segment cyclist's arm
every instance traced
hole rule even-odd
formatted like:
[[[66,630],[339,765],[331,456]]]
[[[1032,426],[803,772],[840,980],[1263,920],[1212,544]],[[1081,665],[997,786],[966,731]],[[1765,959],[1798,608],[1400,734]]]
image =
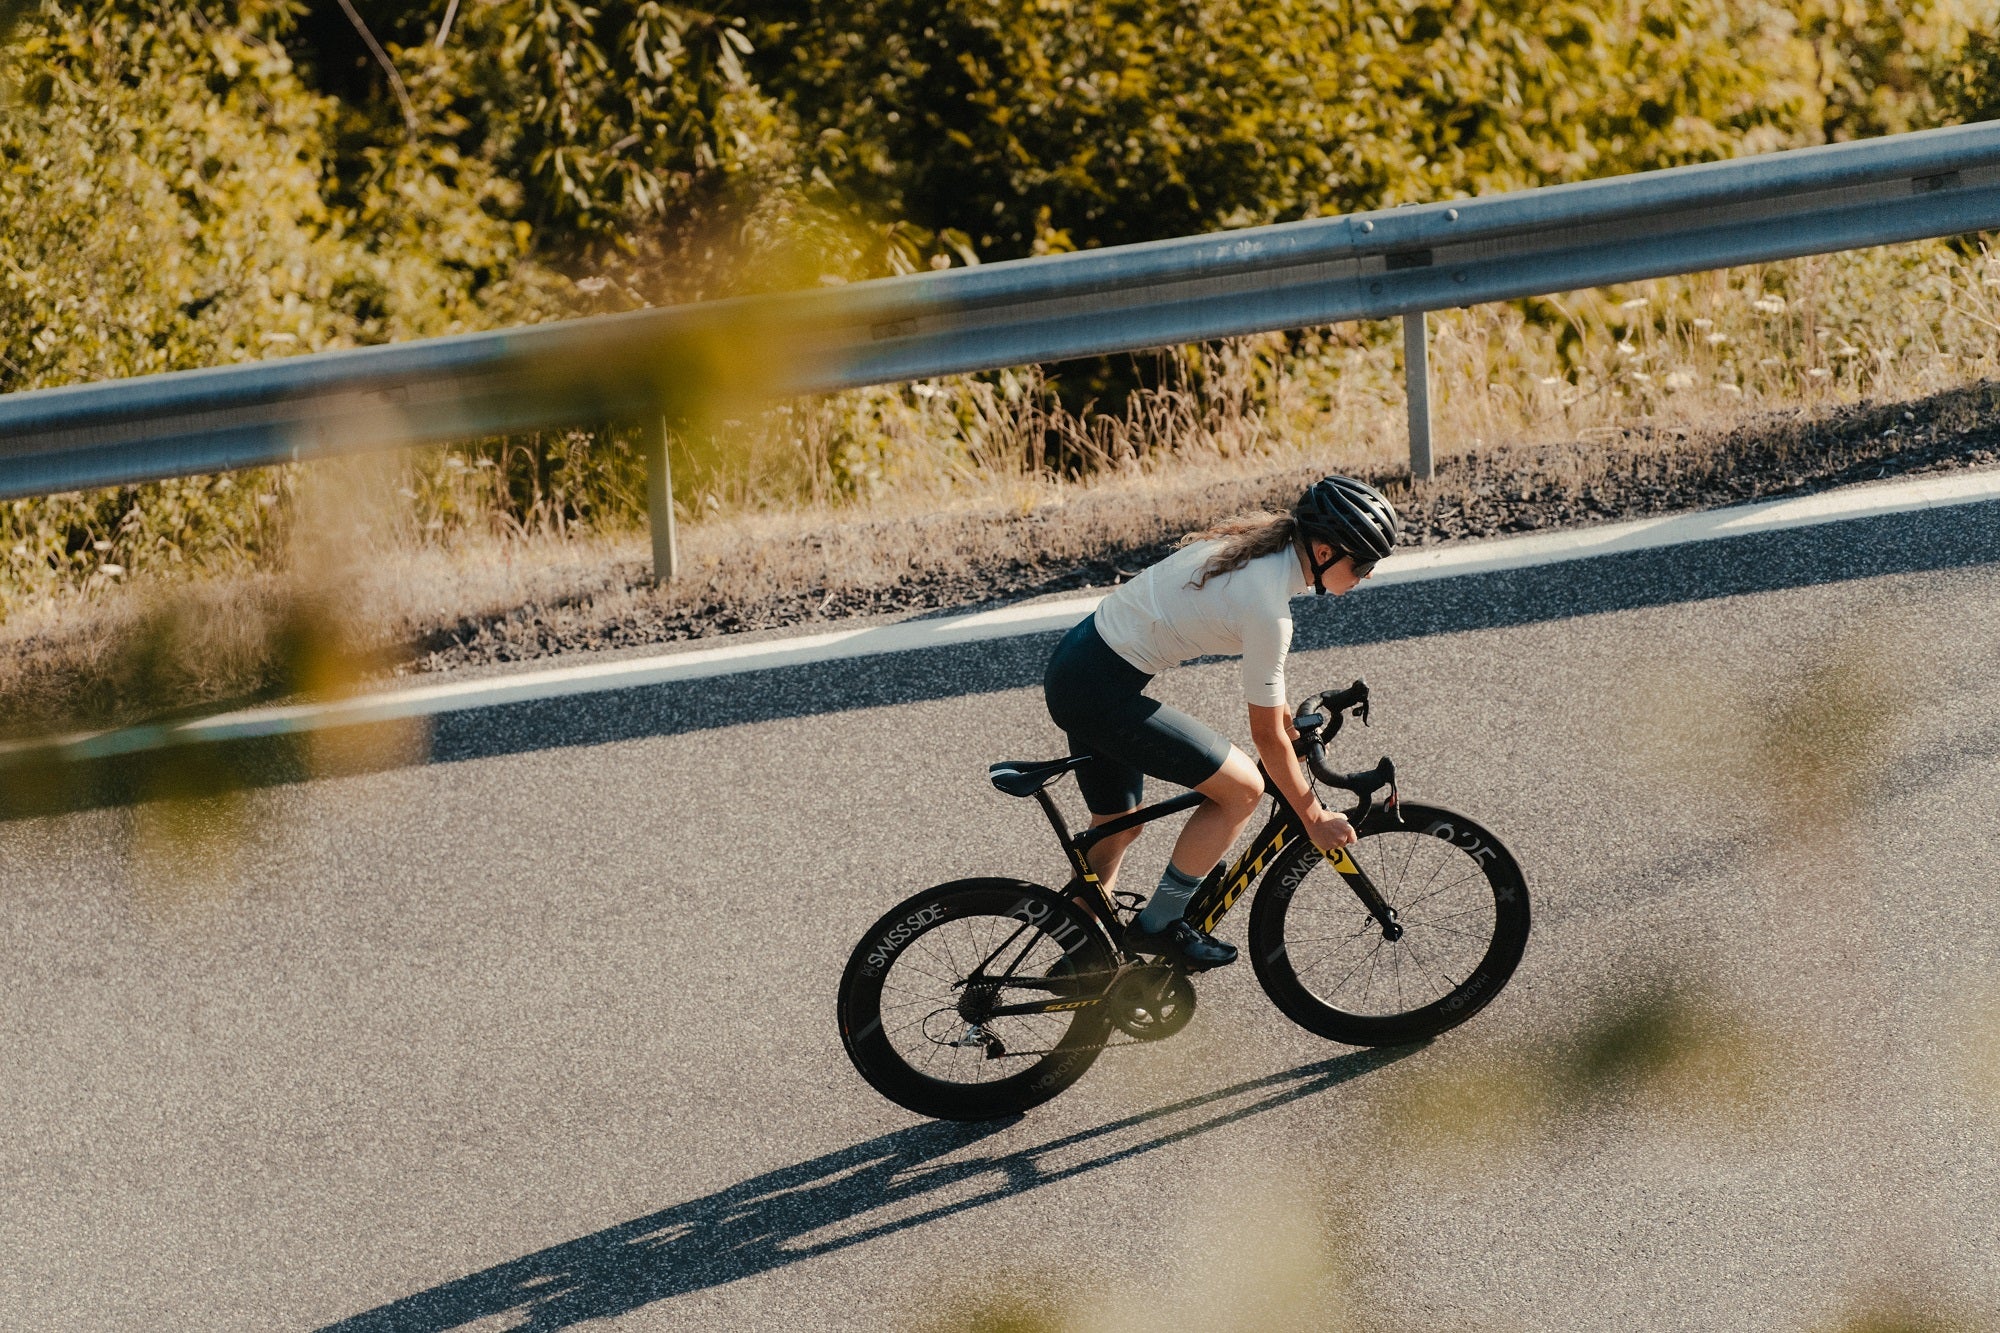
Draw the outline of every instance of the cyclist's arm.
[[[1286,706],[1248,705],[1252,738],[1264,767],[1292,810],[1296,812],[1315,845],[1325,848],[1338,847],[1354,840],[1355,836],[1344,815],[1325,810],[1313,793],[1301,763],[1291,747],[1296,733]]]

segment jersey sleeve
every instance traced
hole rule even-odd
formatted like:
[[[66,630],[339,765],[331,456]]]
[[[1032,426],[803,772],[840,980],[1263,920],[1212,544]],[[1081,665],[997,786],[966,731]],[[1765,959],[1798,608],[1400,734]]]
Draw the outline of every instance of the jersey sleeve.
[[[1241,662],[1241,681],[1246,704],[1283,707],[1288,704],[1284,668],[1294,629],[1288,606],[1281,602],[1281,612],[1275,616],[1261,609],[1253,610],[1242,627],[1243,651]]]

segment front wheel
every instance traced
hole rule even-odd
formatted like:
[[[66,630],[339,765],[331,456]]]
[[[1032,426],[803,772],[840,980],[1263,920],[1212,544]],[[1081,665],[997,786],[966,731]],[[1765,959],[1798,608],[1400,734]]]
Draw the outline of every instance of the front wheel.
[[[1442,808],[1403,803],[1397,811],[1373,808],[1358,826],[1359,841],[1347,849],[1351,870],[1338,867],[1302,837],[1290,844],[1266,873],[1257,893],[1248,930],[1252,962],[1261,985],[1280,1010],[1301,1026],[1327,1039],[1360,1046],[1395,1045],[1428,1039],[1462,1023],[1490,1002],[1510,978],[1524,951],[1530,928],[1528,895],[1520,868],[1502,843],[1471,820]],[[1400,934],[1392,940],[1347,881],[1364,876],[1392,911]]]
[[[911,1111],[940,1119],[979,1120],[1015,1114],[1055,1096],[1082,1076],[1102,1050],[1112,1022],[1101,998],[1117,967],[1109,943],[1096,920],[1067,898],[1042,887],[1007,879],[969,879],[938,885],[904,901],[873,925],[853,951],[838,989],[838,1020],[844,1046],[857,1071],[882,1095]]]

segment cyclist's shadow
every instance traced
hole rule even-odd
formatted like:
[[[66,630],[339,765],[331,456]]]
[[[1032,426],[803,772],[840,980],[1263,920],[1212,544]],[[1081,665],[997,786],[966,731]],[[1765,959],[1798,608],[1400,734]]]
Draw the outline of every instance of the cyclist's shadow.
[[[516,1330],[553,1330],[629,1312],[652,1302],[740,1279],[853,1245],[1143,1154],[1321,1092],[1400,1058],[1415,1048],[1357,1051],[1210,1092],[1061,1138],[994,1156],[962,1151],[1019,1121],[969,1125],[930,1123],[900,1130],[455,1280],[330,1325],[323,1333],[428,1333],[512,1312]],[[1191,1121],[1163,1129],[1155,1122],[1204,1112]]]

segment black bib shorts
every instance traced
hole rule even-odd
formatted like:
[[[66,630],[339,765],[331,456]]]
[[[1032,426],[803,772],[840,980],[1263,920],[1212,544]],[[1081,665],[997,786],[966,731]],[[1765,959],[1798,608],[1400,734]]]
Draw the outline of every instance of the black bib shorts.
[[[1067,734],[1072,754],[1090,754],[1092,761],[1076,770],[1079,787],[1092,814],[1119,814],[1141,805],[1146,774],[1187,789],[1197,787],[1219,771],[1232,748],[1230,740],[1192,717],[1142,694],[1152,677],[1124,660],[1101,637],[1092,614],[1068,632],[1056,649],[1045,674],[1045,695],[1052,720]]]

